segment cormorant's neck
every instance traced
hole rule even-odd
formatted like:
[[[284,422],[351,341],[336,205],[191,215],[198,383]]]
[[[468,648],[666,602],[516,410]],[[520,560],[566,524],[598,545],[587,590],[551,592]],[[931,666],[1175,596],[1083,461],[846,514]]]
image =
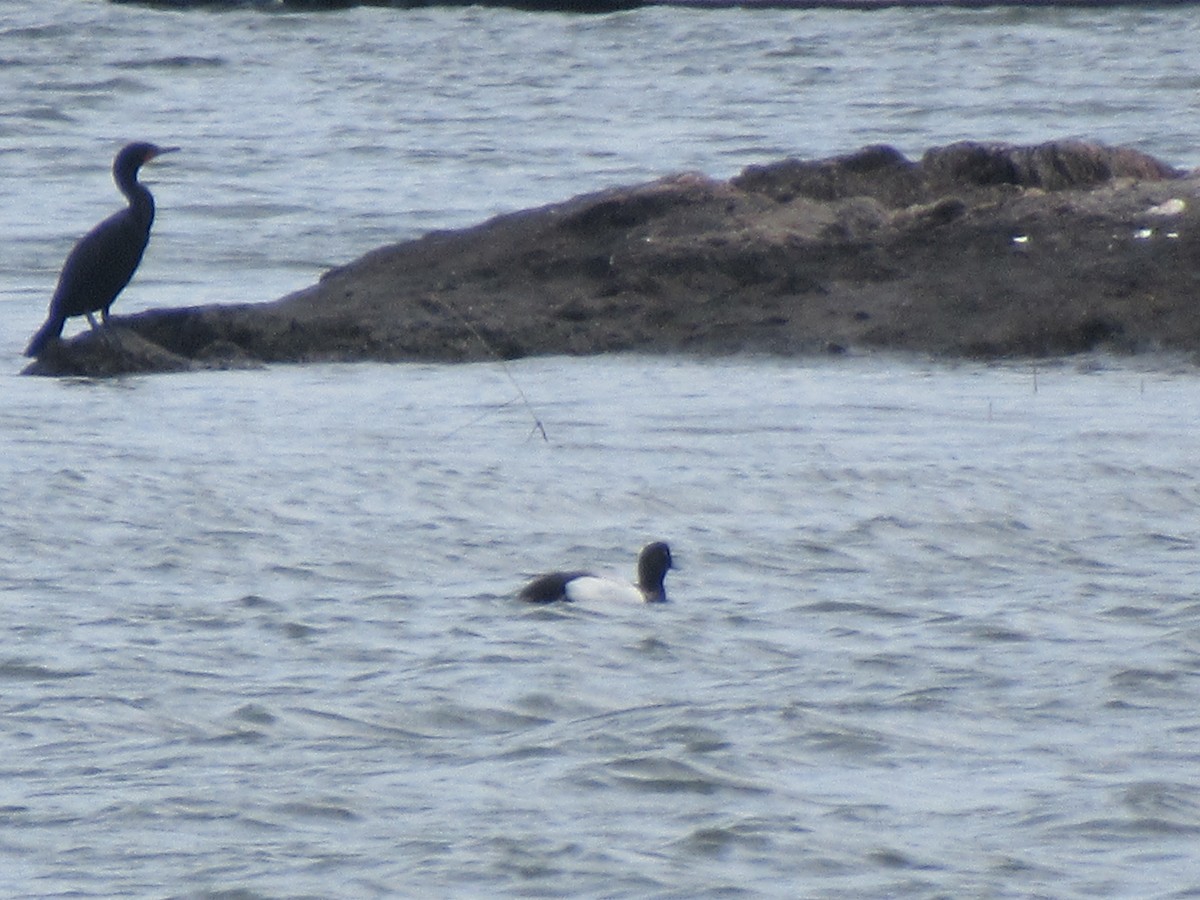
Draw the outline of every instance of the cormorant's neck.
[[[130,208],[137,220],[149,228],[154,218],[155,206],[153,198],[149,190],[143,185],[137,181],[137,169],[130,172],[118,172],[114,174],[118,187],[128,200]]]
[[[155,206],[153,198],[148,189],[138,184],[130,195],[130,205],[139,221],[144,223],[147,228],[152,224],[155,212]]]

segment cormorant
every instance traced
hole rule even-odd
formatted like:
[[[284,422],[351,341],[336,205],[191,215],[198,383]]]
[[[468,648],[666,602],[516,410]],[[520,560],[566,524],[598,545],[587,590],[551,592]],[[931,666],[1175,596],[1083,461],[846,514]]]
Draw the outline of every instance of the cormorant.
[[[112,176],[120,190],[129,199],[129,205],[101,222],[76,244],[64,263],[45,323],[33,337],[25,351],[26,356],[38,356],[48,344],[60,337],[66,318],[85,314],[92,328],[98,328],[93,313],[99,310],[103,324],[107,325],[109,308],[130,280],[138,266],[147,245],[155,211],[154,200],[149,190],[136,180],[140,167],[161,154],[176,151],[177,147],[162,148],[150,143],[136,142],[125,146],[115,157]]]

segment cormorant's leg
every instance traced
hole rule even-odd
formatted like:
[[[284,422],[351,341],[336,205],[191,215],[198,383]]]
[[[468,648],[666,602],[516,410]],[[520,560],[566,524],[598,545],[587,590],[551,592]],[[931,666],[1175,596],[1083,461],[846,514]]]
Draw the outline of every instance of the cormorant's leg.
[[[88,312],[85,314],[93,330],[98,332],[103,341],[108,345],[110,349],[122,349],[120,342],[115,333],[110,329],[108,321],[107,309],[101,310],[101,323],[98,325],[92,313]]]

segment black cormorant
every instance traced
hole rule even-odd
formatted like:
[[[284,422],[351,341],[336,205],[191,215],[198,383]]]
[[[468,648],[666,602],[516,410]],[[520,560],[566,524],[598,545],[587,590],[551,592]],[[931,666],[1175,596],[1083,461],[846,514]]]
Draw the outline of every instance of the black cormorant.
[[[25,351],[26,356],[35,357],[60,336],[66,319],[73,316],[86,315],[92,328],[98,327],[92,313],[99,311],[103,322],[107,324],[109,308],[136,271],[147,245],[155,211],[154,200],[148,189],[137,181],[138,168],[159,155],[180,149],[176,147],[162,148],[150,143],[139,142],[126,145],[115,157],[112,176],[120,190],[129,199],[129,206],[101,222],[76,244],[64,263],[45,323],[33,337]]]

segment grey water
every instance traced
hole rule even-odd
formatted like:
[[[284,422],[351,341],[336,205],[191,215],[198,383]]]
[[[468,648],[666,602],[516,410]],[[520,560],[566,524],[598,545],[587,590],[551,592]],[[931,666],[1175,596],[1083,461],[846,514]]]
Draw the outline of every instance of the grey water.
[[[588,18],[475,9],[294,14],[188,12],[52,0],[0,8],[0,360],[7,371],[0,407],[0,892],[5,896],[1185,897],[1200,894],[1200,625],[1197,436],[1200,378],[1191,360],[1102,358],[986,366],[889,356],[799,360],[620,357],[469,365],[315,366],[97,381],[19,378],[22,347],[41,319],[60,261],[74,239],[118,203],[107,169],[120,142],[139,137],[185,148],[147,171],[160,214],[144,267],[115,309],[273,299],[378,245],[588,191],[693,169],[718,177],[786,155],[821,156],[888,141],[911,155],[958,138],[1034,141],[1069,135],[1134,145],[1181,166],[1196,166],[1198,27],[1186,8],[845,12],[648,10]],[[642,608],[527,607],[512,597],[524,578],[559,565],[631,574],[639,545],[669,539],[680,567],[668,577],[669,604]]]

